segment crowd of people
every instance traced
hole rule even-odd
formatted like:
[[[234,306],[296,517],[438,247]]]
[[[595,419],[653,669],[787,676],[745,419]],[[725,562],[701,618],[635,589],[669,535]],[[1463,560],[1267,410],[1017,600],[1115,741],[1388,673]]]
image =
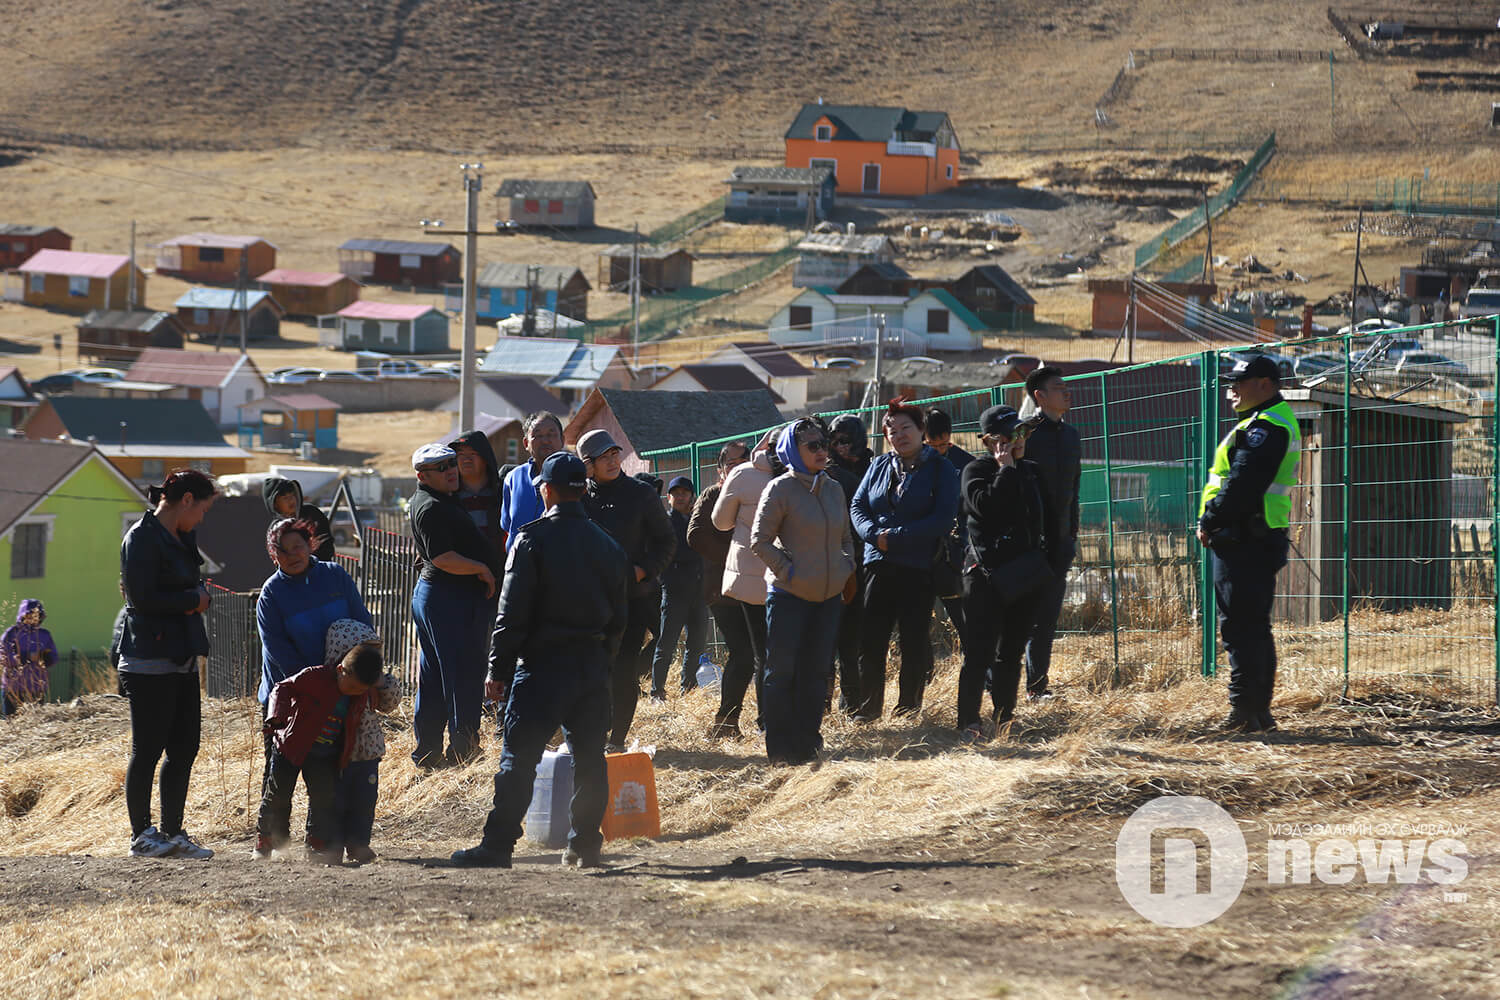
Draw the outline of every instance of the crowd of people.
[[[566,861],[597,865],[606,785],[604,754],[624,749],[646,677],[651,699],[665,702],[673,663],[684,695],[695,688],[712,615],[725,652],[710,740],[740,739],[749,690],[771,764],[799,765],[819,756],[824,713],[836,709],[865,724],[882,719],[892,630],[901,651],[893,718],[919,713],[933,672],[932,629],[940,605],[955,628],[962,656],[955,717],[961,739],[984,741],[1014,718],[1022,682],[1028,699],[1048,699],[1051,649],[1079,531],[1080,435],[1066,420],[1072,395],[1058,370],[1043,366],[1025,381],[1028,415],[997,405],[980,414],[978,457],[954,444],[949,414],[893,400],[879,426],[889,450],[876,457],[859,417],[801,418],[750,443],[730,443],[719,451],[715,481],[699,494],[688,476],[663,484],[648,474],[625,475],[622,449],[605,429],[590,430],[568,451],[556,416],[536,413],[523,426],[530,461],[501,468],[482,433],[419,447],[411,459],[419,486],[407,509],[422,572],[410,601],[420,651],[413,720],[415,764],[426,771],[462,763],[476,755],[484,704],[495,705],[503,740],[493,804],[480,844],[453,854],[457,865],[509,866],[542,751],[560,726],[574,755],[573,829]],[[317,861],[367,863],[384,741],[376,713],[393,711],[399,699],[362,597],[347,572],[318,554],[328,523],[312,520],[295,485],[267,486],[267,554],[275,568],[258,595],[265,764],[255,853],[263,858],[287,845],[292,788],[300,775],[309,799],[305,849]],[[209,648],[202,615],[209,605],[193,533],[218,493],[205,474],[178,469],[150,493],[152,508],[128,531],[120,553],[125,609],[118,667],[131,710],[132,754],[125,784],[134,855],[208,857],[183,828],[183,805],[198,738],[197,661]],[[1266,730],[1276,660],[1267,618],[1275,572],[1285,561],[1286,497],[1296,480],[1296,427],[1266,366],[1249,362],[1224,376],[1241,421],[1221,445],[1204,498],[1198,537],[1216,553],[1216,592],[1232,665],[1230,729]],[[160,825],[151,823],[151,785],[161,756]],[[23,608],[22,624],[40,625],[38,608]]]

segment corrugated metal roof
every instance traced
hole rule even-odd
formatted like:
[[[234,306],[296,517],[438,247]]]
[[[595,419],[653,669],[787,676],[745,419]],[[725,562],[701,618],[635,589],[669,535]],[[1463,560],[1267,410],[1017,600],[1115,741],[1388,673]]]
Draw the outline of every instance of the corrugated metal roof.
[[[343,280],[354,280],[339,272],[323,272],[276,268],[259,276],[254,280],[266,284],[282,284],[321,287],[331,286]]]
[[[269,293],[263,290],[248,290],[239,291],[229,288],[192,288],[177,299],[174,303],[174,307],[237,311],[254,309],[264,300],[270,298]]]
[[[881,234],[851,234],[835,232],[809,233],[797,244],[796,249],[800,252],[825,253],[845,253],[875,255],[891,250],[889,237]]]
[[[595,385],[613,359],[620,353],[620,347],[612,345],[578,344],[558,375],[548,380],[547,385],[554,388],[571,389],[590,389]]]
[[[351,304],[338,311],[337,315],[348,318],[383,320],[414,320],[423,316],[430,312],[439,312],[435,307],[428,305],[414,305],[367,301],[360,301]]]
[[[482,288],[521,288],[527,285],[527,265],[509,262],[494,262],[484,266],[477,279],[477,285]],[[565,266],[532,265],[539,268],[537,282],[542,291],[568,285],[576,276],[583,278],[581,268]]]
[[[768,388],[739,392],[706,392],[602,389],[598,391],[623,431],[631,447],[638,453],[683,445],[692,441],[725,437],[779,424],[782,419],[771,392]]]
[[[659,246],[648,244],[640,244],[639,249],[639,259],[665,259],[680,253],[685,255],[692,259],[697,259],[694,255],[680,248],[672,246]],[[606,247],[599,252],[599,256],[613,258],[630,258],[635,250],[634,244],[617,244]]]
[[[210,447],[217,454],[227,447],[218,427],[200,401],[186,399],[128,398],[103,398],[72,395],[52,397],[49,401],[69,435],[82,441],[95,436],[103,451],[108,444],[118,453],[122,421],[126,423],[125,435],[127,451],[131,446],[161,445]],[[234,447],[236,454],[247,454]]]
[[[566,331],[587,325],[580,321],[545,308],[538,307],[534,313],[535,329],[542,334],[558,331]],[[518,335],[524,327],[525,313],[517,313],[497,321],[496,328],[502,335]]]
[[[798,168],[782,166],[734,166],[726,183],[747,182],[772,182],[788,184],[798,184],[810,187],[820,186],[833,172],[832,168],[825,166]]]
[[[94,277],[107,278],[129,263],[129,257],[125,255],[92,253],[51,249],[43,249],[34,254],[17,269],[21,272],[63,275],[74,277]]]
[[[0,223],[0,236],[35,236],[54,231],[63,232],[58,227],[42,225],[7,223]]]
[[[306,392],[297,393],[282,393],[276,396],[268,396],[243,404],[240,408],[241,412],[258,412],[268,410],[278,412],[290,412],[308,410],[337,410],[342,408],[340,404],[314,393]]]
[[[175,323],[175,318],[171,313],[143,310],[92,310],[78,322],[79,329],[134,330],[144,332],[152,332],[164,323]]]
[[[388,254],[394,254],[437,257],[456,248],[448,244],[412,242],[404,241],[360,238],[346,241],[339,249],[346,251],[361,251]]]
[[[480,367],[481,371],[499,374],[523,375],[535,378],[553,378],[563,371],[579,345],[578,341],[555,338],[528,337],[499,337],[486,355]]]
[[[597,197],[589,181],[580,180],[546,180],[509,178],[503,180],[497,190],[497,197],[501,198],[570,199],[581,198],[586,194],[592,197]]]
[[[730,345],[738,350],[773,377],[811,377],[812,373],[794,357],[778,345],[768,342],[735,342]]]
[[[263,243],[277,250],[275,245],[262,237],[253,235],[233,235],[204,232],[198,232],[174,237],[158,245],[163,246],[188,246],[234,248],[242,249],[258,243]]]
[[[253,366],[253,362],[236,352],[196,351],[167,348],[146,348],[125,373],[131,381],[206,388],[221,387],[242,360]]]

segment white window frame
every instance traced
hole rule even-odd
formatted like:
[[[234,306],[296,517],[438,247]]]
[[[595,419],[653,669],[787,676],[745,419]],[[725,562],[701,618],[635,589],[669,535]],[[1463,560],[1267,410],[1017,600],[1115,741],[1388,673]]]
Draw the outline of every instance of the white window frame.
[[[860,178],[860,192],[877,194],[881,193],[883,178],[883,171],[881,163],[866,163],[861,165]],[[865,186],[865,180],[866,172],[870,167],[874,167],[876,171],[876,186],[872,189]]]
[[[41,564],[41,572],[34,576],[18,577],[12,575],[12,579],[29,579],[38,580],[47,578],[48,561],[47,552],[54,539],[56,514],[33,514],[19,519],[13,524],[6,536],[12,545],[12,566],[7,570],[13,572],[14,562],[15,530],[23,526],[42,526],[44,530],[44,537]]]
[[[820,124],[815,127],[815,141],[822,142],[828,142],[832,140],[832,126],[827,124]]]
[[[378,322],[380,331],[379,340],[382,344],[386,343],[399,344],[399,329],[400,325],[399,321],[381,320],[376,322]]]
[[[1112,501],[1139,501],[1144,502],[1149,498],[1150,484],[1150,475],[1143,472],[1111,472],[1109,476]]]
[[[838,181],[838,160],[831,158],[810,158],[809,163],[809,168],[816,168],[821,166],[825,166],[831,169],[835,185]]]
[[[952,180],[954,175],[953,167],[952,163],[945,165],[945,179]]]

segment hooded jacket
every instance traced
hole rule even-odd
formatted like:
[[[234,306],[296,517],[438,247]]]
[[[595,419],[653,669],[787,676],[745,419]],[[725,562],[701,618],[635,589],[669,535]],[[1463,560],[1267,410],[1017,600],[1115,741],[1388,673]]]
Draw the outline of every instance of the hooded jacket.
[[[169,532],[149,509],[127,532],[121,544],[121,577],[127,605],[126,627],[120,645],[120,656],[127,659],[165,659],[184,665],[195,656],[208,654],[210,647],[203,615],[198,613],[201,555],[197,549],[195,532]]]
[[[830,436],[842,434],[850,438],[855,459],[852,463],[844,461],[835,449],[830,452],[830,469],[835,467],[853,474],[857,489],[857,482],[862,480],[874,457],[868,446],[868,434],[864,424],[855,414],[847,413],[834,418],[829,427]],[[854,489],[846,489],[846,493],[852,500]]]
[[[751,549],[751,536],[757,506],[763,493],[780,468],[766,451],[757,451],[750,462],[739,465],[726,478],[712,512],[712,523],[715,528],[733,533],[722,579],[722,592],[724,596],[752,605],[763,606],[766,601],[766,566]]]
[[[278,568],[262,585],[256,606],[256,617],[262,648],[262,676],[257,696],[263,705],[267,703],[274,685],[307,667],[325,663],[325,639],[329,626],[340,619],[352,619],[370,626],[372,619],[350,575],[336,564],[310,558],[307,570],[296,576],[290,576]]]
[[[658,494],[640,481],[622,473],[605,484],[589,479],[582,506],[591,520],[605,530],[625,551],[631,563],[645,569],[645,578],[635,582],[632,569],[628,595],[631,599],[649,596],[654,593],[660,577],[668,569],[676,549],[677,537]]]
[[[898,497],[894,474],[899,458],[895,452],[884,453],[873,461],[854,497],[852,508],[854,531],[865,544],[863,560],[866,566],[882,563],[918,570],[930,570],[941,539],[946,539],[954,523],[959,501],[959,477],[953,466],[931,446],[923,445],[906,487]],[[882,552],[875,541],[881,531],[888,531],[887,550]]]
[[[820,603],[838,595],[854,570],[854,547],[848,521],[849,505],[839,484],[826,475],[800,471],[789,471],[771,481],[758,504],[752,530],[752,549],[767,567],[768,585],[807,601]]]
[[[503,487],[492,445],[483,432],[474,430],[459,435],[446,442],[450,448],[461,444],[474,450],[486,464],[486,491],[471,495],[462,481],[456,498],[469,514],[496,554],[504,554],[506,545],[506,529],[502,523],[501,508],[503,496]]]
[[[49,630],[42,627],[40,623],[45,620],[45,608],[40,600],[29,598],[21,601],[17,615],[16,623],[0,635],[0,689],[13,698],[40,699],[46,695],[48,684],[47,668],[56,663],[58,658],[57,650]],[[36,625],[25,623],[26,617],[34,611],[40,615]]]
[[[306,521],[313,525],[315,539],[323,539],[312,552],[319,559],[330,563],[336,556],[330,521],[326,514],[316,505],[305,502],[300,484],[297,480],[277,477],[267,477],[262,487],[263,501],[273,521],[285,516],[276,511],[274,503],[276,496],[289,489],[295,492],[297,500],[297,519]]]
[[[711,604],[721,600],[724,572],[733,538],[733,530],[719,530],[712,523],[712,512],[722,489],[722,484],[716,483],[705,489],[695,502],[686,533],[687,544],[702,558],[704,594],[705,600]]]
[[[387,671],[369,692],[369,703],[359,722],[350,761],[377,761],[383,758],[386,748],[381,722],[376,712],[390,714],[399,706],[400,696],[394,677]],[[325,639],[324,666],[337,667],[352,648],[367,642],[379,642],[379,636],[369,624],[352,619],[342,619],[329,626]]]

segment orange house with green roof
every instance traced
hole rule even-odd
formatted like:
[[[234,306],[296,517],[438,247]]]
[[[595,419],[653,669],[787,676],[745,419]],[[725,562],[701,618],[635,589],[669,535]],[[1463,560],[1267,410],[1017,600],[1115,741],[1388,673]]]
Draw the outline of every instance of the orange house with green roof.
[[[910,111],[904,108],[825,104],[819,103],[804,104],[785,136],[785,166],[796,168],[830,166],[835,172],[836,192],[841,195],[926,196],[958,185],[960,147],[948,114],[938,111]]]

